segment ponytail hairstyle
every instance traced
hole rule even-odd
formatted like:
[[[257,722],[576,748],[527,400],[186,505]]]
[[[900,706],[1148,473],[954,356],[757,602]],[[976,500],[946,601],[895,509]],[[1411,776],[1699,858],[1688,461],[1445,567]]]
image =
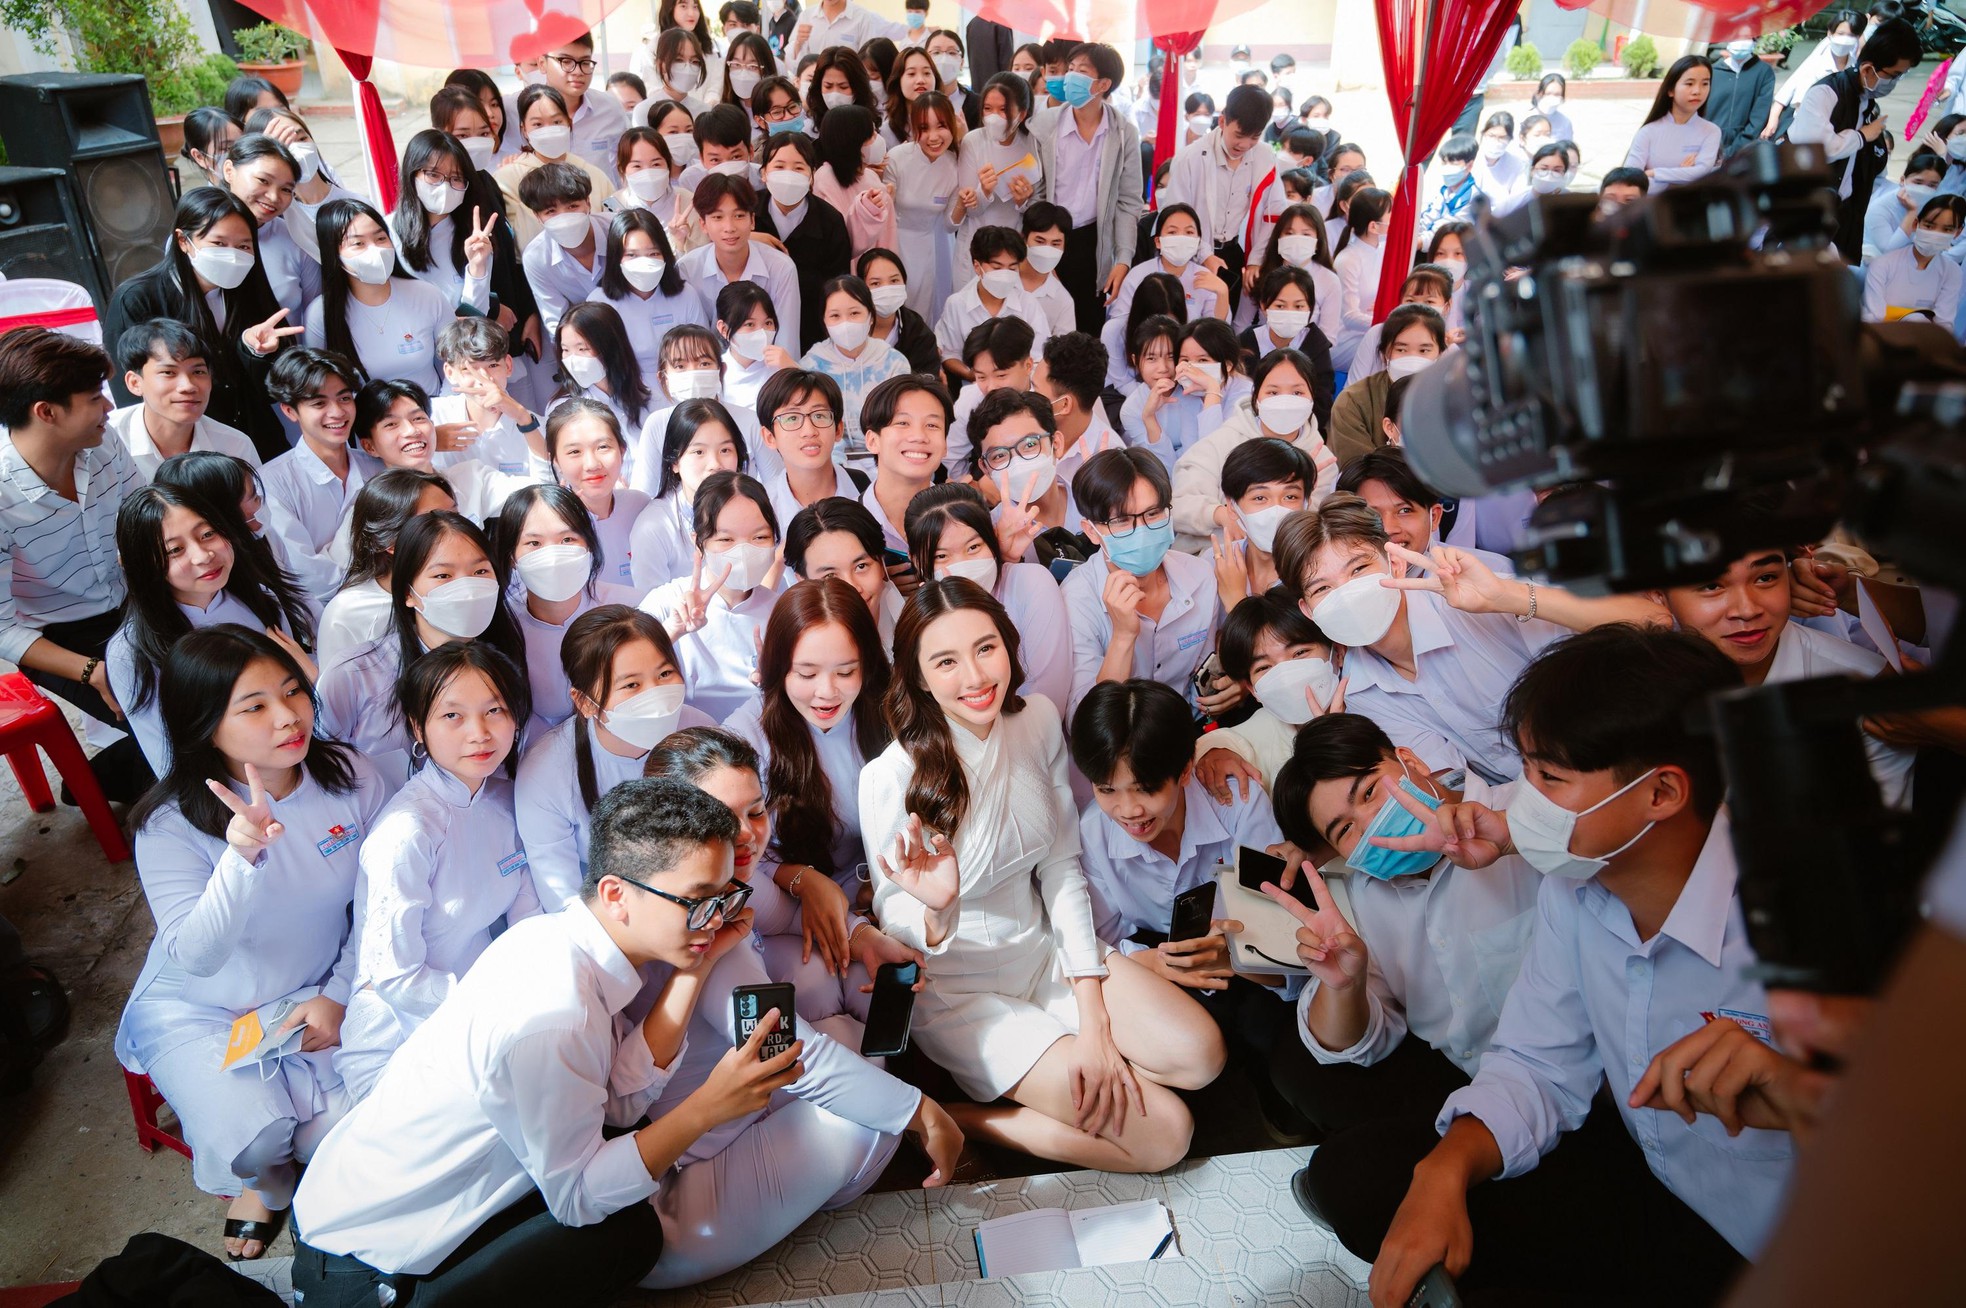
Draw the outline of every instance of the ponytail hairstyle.
[[[1355,237],[1362,237],[1372,224],[1385,218],[1390,209],[1392,197],[1389,192],[1374,186],[1364,186],[1352,195],[1346,211],[1346,228],[1338,243],[1338,251],[1342,252]]]
[[[157,694],[171,756],[170,770],[140,800],[129,815],[133,830],[140,830],[157,814],[174,807],[195,830],[222,839],[233,813],[208,789],[207,782],[231,783],[227,761],[214,744],[214,735],[228,714],[233,690],[250,663],[270,660],[294,680],[310,702],[310,725],[319,718],[314,687],[293,656],[270,637],[241,625],[221,624],[186,634],[171,647],[163,666]],[[309,776],[331,794],[347,794],[357,782],[352,753],[347,747],[310,731],[309,746],[301,764]]]
[[[661,622],[644,610],[620,604],[603,604],[583,613],[569,625],[560,652],[562,669],[572,690],[599,710],[604,710],[613,684],[615,661],[621,648],[637,640],[648,640],[679,682],[682,675],[672,642]],[[584,809],[591,811],[600,798],[588,717],[576,709],[571,722],[577,782]]]
[[[1002,711],[1005,716],[1022,711],[1026,703],[1018,692],[1024,679],[1018,632],[1000,603],[972,582],[958,578],[926,581],[905,604],[894,633],[894,667],[886,698],[887,718],[895,740],[901,743],[915,765],[905,799],[905,811],[920,817],[925,825],[952,839],[967,815],[970,798],[951,727],[940,704],[924,684],[920,665],[924,632],[935,619],[965,609],[981,610],[991,618],[1009,654],[1011,673]]]
[[[803,635],[831,622],[845,628],[858,650],[862,685],[853,707],[853,732],[862,760],[871,760],[887,747],[890,737],[881,707],[889,689],[889,666],[874,619],[857,591],[839,577],[797,582],[779,597],[765,625],[759,660],[759,680],[762,687],[761,726],[769,747],[769,775],[764,778],[767,801],[774,818],[773,852],[781,863],[807,864],[832,877],[844,870],[835,866],[831,848],[836,836],[833,788],[817,754],[810,726],[784,691],[798,643]]]
[[[564,358],[562,342],[566,330],[571,327],[602,361],[609,392],[631,424],[639,426],[653,407],[652,395],[645,383],[619,312],[610,303],[589,301],[569,307],[555,331],[555,354]],[[567,394],[577,397],[584,396],[583,389],[561,370]]]
[[[359,492],[351,514],[349,567],[337,591],[373,580],[387,587],[391,577],[393,552],[403,527],[417,514],[417,506],[425,489],[435,487],[457,502],[453,487],[441,474],[408,468],[386,470],[367,480]]]
[[[418,769],[429,758],[423,739],[427,721],[445,687],[457,676],[470,669],[479,672],[494,690],[514,723],[514,740],[503,761],[507,776],[515,778],[521,753],[519,741],[532,710],[529,681],[523,669],[495,647],[482,640],[455,641],[432,650],[403,666],[396,683],[397,710],[401,713],[417,748],[412,750],[412,769]]]
[[[482,552],[496,575],[496,553],[476,524],[454,511],[440,510],[412,517],[398,535],[391,575],[391,622],[398,644],[400,668],[406,670],[424,655],[416,625],[416,612],[407,604],[417,574],[447,536],[460,535]],[[476,639],[494,646],[523,672],[526,667],[524,642],[501,589],[490,624]]]
[[[296,578],[280,564],[265,536],[253,534],[251,521],[245,518],[244,504],[249,492],[264,501],[264,491],[257,467],[239,458],[211,451],[192,451],[164,460],[151,479],[154,486],[179,489],[214,503],[239,505],[242,523],[247,529],[249,545],[257,563],[262,585],[288,619],[288,631],[303,645],[312,646],[314,633],[311,605]]]

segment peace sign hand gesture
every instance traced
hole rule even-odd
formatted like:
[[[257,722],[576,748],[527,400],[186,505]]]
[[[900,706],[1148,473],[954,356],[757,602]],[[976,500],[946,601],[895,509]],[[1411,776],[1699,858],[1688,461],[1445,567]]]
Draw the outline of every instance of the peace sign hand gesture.
[[[1409,575],[1390,578],[1384,584],[1390,588],[1413,591],[1431,591],[1442,595],[1451,607],[1466,613],[1512,612],[1505,603],[1511,588],[1521,589],[1523,583],[1501,578],[1470,552],[1447,546],[1435,546],[1426,556],[1389,542],[1387,549],[1389,557],[1407,565]],[[1413,568],[1427,569],[1431,576],[1410,576]]]
[[[996,534],[1000,552],[1006,564],[1021,561],[1032,543],[1044,529],[1038,515],[1031,507],[1047,488],[1039,489],[1036,478],[1032,478],[1023,497],[1013,497],[1009,491],[1007,474],[999,473],[996,481],[1001,494],[1002,510],[996,524]]]
[[[1366,975],[1369,956],[1366,947],[1331,899],[1329,889],[1320,873],[1307,863],[1300,869],[1311,888],[1317,906],[1315,910],[1304,905],[1274,883],[1264,882],[1261,891],[1287,910],[1301,924],[1296,936],[1298,960],[1323,984],[1339,992],[1358,984]]]
[[[257,767],[246,763],[245,770],[250,796],[243,801],[227,786],[215,779],[208,779],[206,783],[209,789],[233,814],[225,833],[228,844],[249,862],[255,859],[281,837],[285,828],[273,815]]]
[[[1341,677],[1334,688],[1331,701],[1327,704],[1319,703],[1314,689],[1306,685],[1305,692],[1306,702],[1314,717],[1332,714],[1341,714],[1346,711],[1345,700],[1348,678]]]
[[[242,341],[253,354],[263,357],[279,350],[284,339],[301,333],[306,329],[302,326],[280,327],[280,323],[288,316],[289,310],[283,307],[263,322],[245,329],[241,334]]]
[[[488,275],[494,254],[494,245],[492,237],[499,215],[494,211],[490,217],[481,219],[481,208],[474,204],[471,225],[464,244],[467,277],[482,278]]]
[[[925,828],[919,815],[912,813],[893,839],[892,861],[887,857],[878,857],[882,873],[932,912],[945,915],[956,905],[960,892],[960,875],[952,844],[947,837]]]
[[[1486,868],[1513,849],[1507,816],[1475,801],[1446,803],[1433,810],[1407,792],[1403,785],[1389,788],[1390,798],[1422,821],[1425,827],[1419,834],[1403,837],[1372,837],[1370,843],[1377,847],[1408,852],[1421,851],[1442,854],[1458,866],[1473,869]]]
[[[715,597],[730,574],[732,564],[726,563],[706,586],[704,582],[704,560],[699,552],[689,583],[683,590],[679,604],[665,625],[672,640],[701,629],[706,623],[709,604]]]

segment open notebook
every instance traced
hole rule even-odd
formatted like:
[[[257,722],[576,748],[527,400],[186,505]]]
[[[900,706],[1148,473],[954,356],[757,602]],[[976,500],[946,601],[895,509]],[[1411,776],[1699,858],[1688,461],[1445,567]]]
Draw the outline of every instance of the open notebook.
[[[975,1235],[981,1273],[984,1277],[1013,1275],[1182,1256],[1174,1242],[1171,1216],[1165,1205],[1154,1199],[1078,1210],[1050,1208],[1012,1214],[980,1222]]]

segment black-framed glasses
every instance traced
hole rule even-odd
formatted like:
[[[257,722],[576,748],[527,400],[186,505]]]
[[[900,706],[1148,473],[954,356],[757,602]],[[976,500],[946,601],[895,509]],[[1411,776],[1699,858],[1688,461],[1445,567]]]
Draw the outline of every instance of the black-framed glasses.
[[[694,899],[673,895],[634,879],[617,873],[620,879],[664,900],[684,908],[687,914],[686,925],[689,931],[703,931],[720,916],[727,921],[742,909],[751,896],[753,888],[748,884],[739,882],[731,889],[709,897]]]
[[[831,410],[817,410],[810,412],[788,411],[775,414],[772,420],[773,425],[780,431],[791,432],[807,424],[821,431],[833,429],[838,423]]]
[[[1100,524],[1106,536],[1122,540],[1129,536],[1139,527],[1157,529],[1167,524],[1171,519],[1171,506],[1164,504],[1141,513],[1119,515],[1105,523]]]
[[[1042,433],[1030,433],[1012,446],[994,448],[982,453],[981,460],[983,466],[991,471],[1003,471],[1009,467],[1013,459],[1036,459],[1051,438]]]
[[[549,56],[564,72],[571,73],[580,72],[591,73],[597,65],[597,61],[593,58],[584,58],[572,56]]]
[[[418,179],[430,185],[445,185],[452,189],[461,191],[465,189],[467,184],[463,177],[444,173],[433,169],[426,168],[418,171],[416,175]]]

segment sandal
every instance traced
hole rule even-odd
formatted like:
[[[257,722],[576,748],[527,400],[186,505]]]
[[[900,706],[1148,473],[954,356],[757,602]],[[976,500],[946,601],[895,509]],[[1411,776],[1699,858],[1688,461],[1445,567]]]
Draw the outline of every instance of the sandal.
[[[236,1262],[264,1257],[271,1249],[272,1243],[286,1227],[290,1212],[289,1208],[274,1211],[268,1220],[255,1220],[228,1218],[224,1221],[222,1233],[224,1239],[259,1241],[263,1247],[261,1253],[250,1257],[226,1253],[228,1261]]]

